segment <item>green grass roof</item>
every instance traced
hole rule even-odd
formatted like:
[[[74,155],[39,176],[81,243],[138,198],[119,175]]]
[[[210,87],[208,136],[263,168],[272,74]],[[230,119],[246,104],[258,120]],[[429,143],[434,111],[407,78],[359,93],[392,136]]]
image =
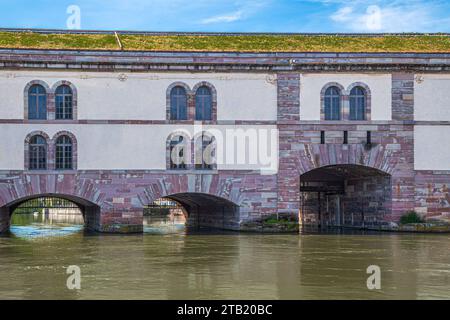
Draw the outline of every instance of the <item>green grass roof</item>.
[[[356,36],[330,35],[261,35],[257,34],[239,35],[197,35],[193,34],[173,35],[159,35],[119,34],[123,50],[164,51],[210,51],[217,52],[224,51],[247,52],[423,52],[450,53],[450,35],[391,35],[369,36],[360,35]],[[93,34],[21,32],[2,32],[0,34],[0,48],[47,49],[100,50],[120,50],[114,34]]]

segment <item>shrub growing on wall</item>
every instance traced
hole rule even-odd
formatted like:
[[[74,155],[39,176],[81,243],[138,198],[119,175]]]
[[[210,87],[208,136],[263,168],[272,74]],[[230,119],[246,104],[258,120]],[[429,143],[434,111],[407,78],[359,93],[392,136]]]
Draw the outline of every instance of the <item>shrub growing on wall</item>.
[[[416,223],[422,223],[425,221],[414,211],[408,211],[400,218],[400,222],[401,224]]]

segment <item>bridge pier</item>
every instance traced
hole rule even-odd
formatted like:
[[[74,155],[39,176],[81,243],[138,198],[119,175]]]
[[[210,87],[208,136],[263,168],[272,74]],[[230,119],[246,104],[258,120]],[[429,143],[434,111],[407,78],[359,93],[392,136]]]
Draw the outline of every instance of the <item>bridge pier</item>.
[[[218,206],[210,205],[208,206],[194,207],[188,208],[188,215],[187,226],[191,227],[200,228],[210,228],[226,230],[232,230],[236,231],[240,230],[240,225],[239,221],[240,217],[239,212],[239,208],[235,206],[229,205],[224,205]]]
[[[143,209],[115,209],[101,210],[101,208],[99,214],[94,213],[93,218],[90,218],[89,223],[86,224],[87,227],[96,231],[107,233],[143,233]],[[97,217],[100,218],[96,221]]]
[[[100,222],[101,211],[100,207],[94,206],[88,206],[83,209],[83,213],[85,225],[86,229],[93,231],[100,231],[101,220]]]
[[[9,209],[4,207],[0,207],[0,234],[8,231],[10,226],[10,214]]]

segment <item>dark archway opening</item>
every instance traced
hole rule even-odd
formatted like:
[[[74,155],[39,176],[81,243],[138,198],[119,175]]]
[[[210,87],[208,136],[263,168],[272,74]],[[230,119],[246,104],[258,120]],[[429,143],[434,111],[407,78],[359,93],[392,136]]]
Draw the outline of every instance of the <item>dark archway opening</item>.
[[[0,208],[0,232],[15,231],[23,233],[26,237],[27,233],[39,235],[41,233],[45,235],[47,233],[52,234],[52,229],[56,233],[60,232],[62,234],[66,231],[78,231],[83,229],[98,230],[100,222],[100,207],[88,201],[78,197],[56,194],[42,194],[21,198]]]
[[[144,207],[143,217],[144,229],[143,227],[145,233],[174,233],[184,230],[188,215],[186,209],[178,202],[169,198],[159,198],[149,205]]]
[[[225,199],[212,195],[200,193],[180,193],[167,196],[157,200],[144,209],[144,231],[148,221],[148,216],[152,216],[153,211],[152,223],[159,220],[177,226],[177,229],[181,225],[190,230],[204,228],[226,230],[239,230],[239,206]]]
[[[299,222],[305,226],[334,227],[365,227],[379,224],[384,221],[384,217],[391,212],[392,187],[390,175],[377,169],[358,165],[333,165],[312,170],[300,176],[300,191],[301,197]]]

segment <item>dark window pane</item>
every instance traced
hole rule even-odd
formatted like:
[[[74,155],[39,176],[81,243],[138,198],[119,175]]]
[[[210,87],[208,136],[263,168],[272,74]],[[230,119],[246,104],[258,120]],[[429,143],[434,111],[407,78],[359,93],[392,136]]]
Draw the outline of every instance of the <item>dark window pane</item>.
[[[28,119],[47,119],[47,98],[45,90],[42,86],[38,85],[34,85],[29,89],[28,98]]]
[[[340,90],[336,87],[331,87],[326,90],[324,100],[324,106],[325,120],[340,120],[341,118],[341,99]]]
[[[187,96],[186,91],[183,87],[177,86],[172,89],[170,96],[170,119],[173,120],[187,120]]]
[[[47,147],[45,139],[41,136],[34,136],[30,139],[29,150],[29,170],[45,170],[46,168]]]
[[[72,108],[73,100],[73,96],[72,91],[70,87],[66,85],[62,85],[57,88],[56,93],[55,101],[56,107],[56,119],[68,120],[73,119]]]
[[[38,114],[39,114],[38,118],[41,119],[46,119],[47,114],[46,101],[46,96],[39,96],[38,107]]]
[[[197,90],[196,95],[196,120],[212,120],[212,96],[211,91],[208,87],[204,86],[202,86]]]
[[[170,142],[170,168],[173,169],[186,169],[185,149],[184,138],[181,136],[180,136],[173,138]]]
[[[209,170],[213,169],[215,160],[215,148],[212,148],[215,141],[215,137],[210,137],[204,134],[198,141],[200,144],[201,148],[197,154],[196,165],[195,164],[196,169],[203,170]]]
[[[37,114],[37,97],[34,95],[30,95],[29,98],[29,108],[28,113],[29,119],[37,119],[38,115]]]
[[[371,131],[367,131],[367,135],[366,142],[368,145],[371,145],[372,142],[372,138]]]
[[[56,169],[61,170],[69,170],[73,168],[72,153],[72,140],[67,136],[62,136],[57,139],[56,144]]]
[[[365,120],[366,116],[366,97],[365,90],[360,87],[356,87],[351,90],[350,97],[350,120]]]

